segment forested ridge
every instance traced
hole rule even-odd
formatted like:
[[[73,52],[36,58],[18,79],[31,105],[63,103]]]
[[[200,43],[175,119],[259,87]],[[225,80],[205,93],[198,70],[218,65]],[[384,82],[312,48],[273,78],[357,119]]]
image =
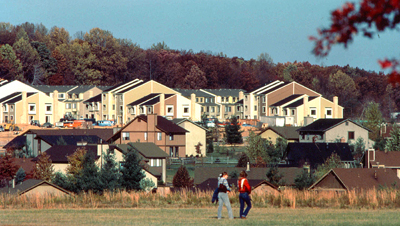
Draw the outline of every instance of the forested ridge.
[[[148,49],[144,49],[130,40],[115,38],[110,31],[94,28],[87,32],[79,32],[71,36],[68,31],[60,27],[55,27],[48,29],[42,24],[25,23],[18,25],[0,22],[0,77],[9,80],[16,79],[31,84],[66,85],[112,85],[138,78],[146,81],[152,79],[172,88],[230,88],[250,90],[274,80],[295,81],[322,94],[325,98],[332,100],[333,96],[339,96],[339,104],[345,108],[345,117],[363,118],[364,109],[370,101],[378,102],[384,116],[388,117],[390,112],[398,111],[400,107],[400,88],[388,83],[387,75],[348,66],[327,66],[313,65],[308,62],[298,62],[274,63],[272,58],[266,53],[262,53],[255,59],[246,60],[238,57],[228,57],[222,53],[213,53],[209,51],[203,51],[196,53],[190,50],[172,50],[163,42],[157,43]]]

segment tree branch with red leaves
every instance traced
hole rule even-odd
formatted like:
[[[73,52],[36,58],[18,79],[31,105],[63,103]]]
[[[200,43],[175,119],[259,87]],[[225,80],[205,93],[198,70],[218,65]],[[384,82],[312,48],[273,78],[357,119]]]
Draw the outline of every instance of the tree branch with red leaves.
[[[316,43],[313,52],[316,56],[322,57],[328,55],[333,45],[338,44],[343,44],[347,49],[347,45],[352,41],[354,36],[361,32],[364,37],[373,38],[377,33],[384,32],[386,29],[391,30],[395,29],[400,22],[400,0],[362,0],[357,6],[355,3],[347,2],[342,7],[335,10],[331,13],[331,24],[328,28],[320,29],[318,31],[318,37],[312,36],[308,38]],[[398,70],[400,60],[394,59],[377,60],[383,70],[391,67],[392,71],[389,75],[389,81],[392,83],[400,82],[400,76]]]

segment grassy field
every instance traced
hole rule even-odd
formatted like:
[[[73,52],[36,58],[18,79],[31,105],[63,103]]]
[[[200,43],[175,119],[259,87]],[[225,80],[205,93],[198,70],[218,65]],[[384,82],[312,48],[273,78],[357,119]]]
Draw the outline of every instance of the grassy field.
[[[400,216],[396,210],[351,210],[307,208],[297,209],[263,208],[253,208],[250,212],[248,219],[244,220],[238,218],[231,220],[227,219],[227,212],[225,206],[223,210],[223,219],[219,220],[216,218],[217,212],[217,207],[211,208],[172,208],[164,209],[160,208],[106,209],[50,209],[32,210],[28,209],[16,210],[0,210],[0,225],[192,225],[285,225],[400,225]],[[234,214],[237,218],[238,208],[233,208]]]

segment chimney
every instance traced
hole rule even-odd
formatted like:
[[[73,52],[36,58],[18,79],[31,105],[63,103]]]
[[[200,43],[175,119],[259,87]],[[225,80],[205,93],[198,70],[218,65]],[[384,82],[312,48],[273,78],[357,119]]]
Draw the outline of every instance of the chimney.
[[[53,123],[59,120],[60,118],[60,116],[58,114],[58,91],[56,90],[54,90],[53,95],[53,118],[52,116]]]
[[[250,165],[248,161],[247,163],[247,167],[246,171],[249,172],[250,170]]]
[[[239,100],[242,100],[244,98],[244,94],[243,91],[240,91],[239,94]]]
[[[309,106],[308,99],[308,95],[304,95],[303,98],[303,107],[304,111],[303,112],[303,116],[305,117],[309,115]]]
[[[195,116],[196,111],[195,106],[196,108],[196,96],[193,92],[191,95],[191,101],[190,114],[191,120],[199,120],[195,118],[196,114]]]
[[[158,118],[157,114],[148,114],[147,117],[147,131],[150,132],[154,132],[157,125],[157,116]],[[148,134],[148,138],[149,142],[153,142],[150,139],[153,137],[149,135],[151,134]]]
[[[15,179],[16,178],[12,179],[12,187],[14,190],[15,186]]]
[[[166,94],[162,93],[160,95],[160,110],[159,112],[160,116],[165,116],[165,95]]]
[[[339,112],[337,111],[339,111],[338,102],[338,98],[339,97],[335,96],[333,98],[334,107],[333,108],[333,118],[341,118],[341,116],[339,116]]]
[[[22,124],[26,124],[28,123],[27,116],[27,106],[28,108],[27,101],[27,93],[28,92],[24,91],[22,93],[22,113],[20,121]],[[15,118],[14,122],[18,121]]]

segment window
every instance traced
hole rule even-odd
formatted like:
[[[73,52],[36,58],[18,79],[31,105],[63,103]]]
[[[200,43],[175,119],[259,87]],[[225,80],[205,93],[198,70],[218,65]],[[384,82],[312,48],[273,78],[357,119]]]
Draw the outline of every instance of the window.
[[[45,116],[45,122],[51,122],[51,117],[49,116]]]
[[[227,112],[231,112],[231,106],[228,106]]]
[[[254,111],[257,111],[257,106],[255,104],[254,109]]]
[[[140,114],[144,114],[144,107],[142,105],[140,108]]]
[[[72,106],[73,109],[76,109],[76,103],[73,103]]]
[[[196,102],[199,102],[199,98],[196,98]]]
[[[132,109],[132,113],[135,114],[136,114],[136,107],[133,107]]]
[[[10,105],[10,111],[13,112],[14,110],[14,105]]]
[[[189,106],[183,106],[183,115],[189,115]]]
[[[206,112],[210,112],[210,107],[208,105],[206,108]]]
[[[123,112],[123,106],[120,106],[120,112]]]
[[[161,159],[150,159],[150,166],[154,167],[158,167],[161,166]]]
[[[146,131],[144,134],[144,140],[147,140],[148,138],[148,133]]]
[[[245,95],[245,101],[249,100],[248,99],[247,95]]]
[[[179,147],[175,147],[175,157],[179,157]]]
[[[103,105],[103,110],[106,110],[106,105]]]
[[[310,108],[310,116],[314,117],[315,119],[317,115],[317,109],[315,108]]]
[[[171,105],[167,105],[167,114],[165,115],[169,116],[173,116],[174,114],[174,107]]]
[[[103,94],[103,99],[106,99],[106,94]]]
[[[89,106],[90,105],[86,104],[86,110],[89,110]]]
[[[89,118],[89,115],[87,114],[86,113],[85,118]]]
[[[170,156],[173,157],[174,157],[174,151],[173,147],[170,147]]]
[[[265,103],[266,101],[266,97],[264,95],[262,98],[262,102]]]
[[[283,113],[285,117],[286,115],[287,117],[288,113],[287,109],[283,109]]]
[[[45,114],[52,114],[52,105],[50,104],[45,104]]]
[[[295,109],[292,109],[291,111],[291,115],[294,116],[295,114]]]
[[[211,112],[214,113],[215,111],[215,107],[211,107]]]
[[[221,97],[221,102],[225,102],[225,98],[223,97]]]
[[[162,140],[162,134],[163,133],[159,132],[157,134],[157,140],[160,140],[158,141]]]
[[[96,102],[94,106],[95,110],[99,110],[99,106]]]
[[[148,111],[148,114],[152,114],[153,112],[152,111],[152,107],[148,107],[147,111],[148,109],[147,113]]]
[[[28,108],[29,110],[28,114],[36,114],[36,104],[28,104]]]
[[[266,107],[264,105],[262,108],[262,113],[265,113]]]
[[[205,103],[208,103],[209,102],[209,98],[205,98]]]
[[[128,132],[122,132],[122,140],[130,140],[130,133]]]
[[[247,105],[245,105],[245,111],[249,110],[248,109]]]
[[[328,118],[332,118],[332,108],[325,108],[325,117]]]
[[[63,93],[59,93],[58,96],[59,99],[64,99],[64,94]]]
[[[203,102],[203,98],[200,98],[200,102]]]
[[[3,112],[7,112],[8,110],[8,106],[9,105],[5,104],[3,106]]]
[[[111,110],[115,110],[115,104],[113,104],[113,109]]]
[[[68,94],[68,98],[71,99],[72,99],[72,94]]]
[[[103,115],[103,120],[107,120],[107,115]]]
[[[123,96],[121,94],[120,96],[120,100],[122,101],[123,100]]]
[[[169,138],[170,141],[174,140],[174,138],[173,134],[171,134],[170,133]]]
[[[353,131],[349,131],[348,134],[348,140],[354,140],[355,134],[355,132]]]

